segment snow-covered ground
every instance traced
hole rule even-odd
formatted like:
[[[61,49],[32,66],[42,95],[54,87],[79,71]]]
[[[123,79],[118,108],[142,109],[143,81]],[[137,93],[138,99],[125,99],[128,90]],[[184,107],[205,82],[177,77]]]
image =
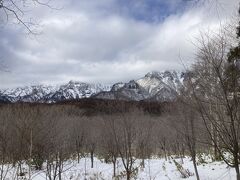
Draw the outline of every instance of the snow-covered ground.
[[[91,168],[90,158],[82,158],[80,162],[72,161],[65,162],[64,171],[62,175],[62,179],[67,180],[85,180],[83,179],[92,180],[112,180],[113,168],[112,164],[107,164],[100,160],[96,158],[94,160],[94,168]],[[166,161],[163,159],[151,159],[145,161],[145,168],[139,167],[138,172],[136,179],[143,180],[172,180],[183,179],[177,168],[173,160]],[[209,162],[209,163],[198,165],[199,174],[202,180],[231,180],[235,179],[235,173],[234,169],[229,168],[222,162]],[[33,171],[31,178],[34,180],[46,180],[46,175],[45,171]],[[185,158],[182,165],[184,169],[188,169],[192,173],[194,173],[192,162],[189,158]],[[117,166],[116,174],[120,174],[124,171],[120,159]],[[7,179],[12,180],[16,176],[16,172],[12,168],[9,173]],[[186,179],[195,180],[197,176],[193,175]],[[181,163],[181,159],[176,159],[177,163]],[[140,160],[135,162],[140,165]],[[25,172],[29,171],[26,167]],[[26,177],[30,177],[27,174]],[[122,179],[127,179],[125,178],[119,178]]]

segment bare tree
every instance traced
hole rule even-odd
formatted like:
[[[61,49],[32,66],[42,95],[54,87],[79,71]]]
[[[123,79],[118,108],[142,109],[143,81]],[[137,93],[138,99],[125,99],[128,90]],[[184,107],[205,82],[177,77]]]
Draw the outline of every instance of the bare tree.
[[[10,166],[11,158],[10,153],[11,155],[10,147],[11,143],[9,140],[11,136],[11,123],[10,119],[11,114],[11,110],[9,106],[8,106],[0,109],[0,149],[0,180],[5,180],[11,168]]]
[[[139,128],[137,130],[138,134],[137,132],[136,153],[136,157],[140,158],[142,160],[141,165],[144,169],[145,167],[145,159],[149,159],[152,157],[150,157],[152,153],[153,149],[152,148],[152,138],[154,134],[153,129],[153,128],[155,124],[151,117],[147,114],[140,117],[138,117],[138,122],[136,122],[136,126]]]
[[[28,20],[26,17],[29,10],[37,6],[45,6],[52,9],[56,9],[51,6],[50,3],[51,0],[0,0],[0,12],[2,19],[3,17],[2,21],[9,22],[9,21],[18,23],[26,29],[28,33],[35,34],[38,32],[34,29],[37,25],[37,23],[30,18]],[[5,21],[4,19],[5,16]]]
[[[46,108],[44,114],[45,112],[45,118],[44,123],[45,131],[46,135],[44,140],[45,142],[45,146],[44,151],[47,169],[46,171],[46,175],[49,180],[54,180],[58,179],[61,180],[62,178],[62,173],[64,172],[64,168],[63,164],[65,160],[70,158],[72,153],[72,152],[69,147],[70,147],[70,127],[68,121],[70,117],[68,115],[68,107],[61,106],[59,107],[56,106],[49,109]]]
[[[94,166],[94,154],[96,151],[98,144],[98,140],[97,140],[99,137],[101,128],[100,127],[100,119],[99,121],[97,117],[90,117],[86,118],[85,126],[83,126],[87,129],[85,141],[86,150],[90,153],[91,163],[91,168],[95,167]]]
[[[119,156],[118,150],[118,146],[116,143],[114,136],[113,131],[111,131],[111,124],[108,122],[114,117],[111,117],[115,115],[106,115],[102,117],[102,119],[103,125],[101,133],[102,138],[101,143],[102,141],[102,147],[104,152],[103,153],[105,157],[105,161],[108,162],[110,161],[113,165],[113,177],[116,177],[116,167],[117,159]]]
[[[113,135],[115,143],[116,147],[117,145],[117,150],[120,157],[123,165],[126,172],[126,179],[129,180],[132,178],[133,172],[137,169],[134,166],[136,160],[135,156],[136,152],[136,148],[138,131],[138,121],[141,114],[141,111],[137,110],[138,109],[134,109],[129,112],[121,112],[110,118],[108,122],[110,127],[110,129],[109,129]]]
[[[197,167],[197,137],[200,137],[198,131],[202,128],[200,123],[199,122],[199,117],[195,109],[189,104],[183,101],[178,102],[174,108],[177,112],[177,119],[175,116],[177,123],[177,125],[175,122],[173,127],[178,133],[178,140],[181,136],[183,140],[183,144],[186,145],[192,159],[193,164],[197,180],[199,180],[200,179]],[[191,98],[187,98],[188,102],[192,102]]]
[[[221,158],[230,166],[235,168],[237,179],[240,180],[239,166],[240,154],[239,150],[240,130],[240,123],[239,92],[239,84],[234,82],[237,78],[234,76],[230,76],[226,74],[226,70],[229,65],[228,61],[229,43],[225,33],[224,32],[211,37],[208,35],[202,36],[197,56],[198,61],[194,64],[193,71],[194,75],[191,79],[192,90],[196,104],[203,120],[208,133]],[[229,84],[234,87],[229,88]],[[230,159],[228,155],[232,155]]]
[[[70,132],[72,147],[76,153],[77,155],[77,160],[79,164],[81,156],[83,153],[83,151],[86,139],[86,130],[85,125],[86,121],[86,117],[83,116],[82,113],[78,113],[78,115],[77,116],[72,118],[71,125],[71,130]]]

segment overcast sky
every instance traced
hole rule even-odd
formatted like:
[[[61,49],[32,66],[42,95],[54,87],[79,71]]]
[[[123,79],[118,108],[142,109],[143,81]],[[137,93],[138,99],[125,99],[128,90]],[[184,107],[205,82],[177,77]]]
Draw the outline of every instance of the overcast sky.
[[[44,84],[56,84],[65,83],[71,80],[93,83],[105,83],[109,84],[121,81],[125,82],[133,79],[137,79],[143,76],[150,71],[159,71],[176,69],[180,71],[183,67],[180,57],[185,64],[191,64],[194,60],[194,47],[193,43],[198,36],[199,32],[208,29],[217,29],[220,23],[225,23],[237,14],[238,0],[218,0],[218,4],[213,0],[205,4],[187,0],[54,0],[50,3],[52,7],[61,8],[61,10],[54,10],[44,7],[38,6],[34,8],[26,13],[25,19],[33,17],[35,21],[39,22],[41,34],[37,36],[26,35],[26,29],[18,25],[17,26],[10,22],[8,24],[2,23],[0,27],[0,58],[1,64],[8,72],[0,71],[0,88],[4,88],[29,85]]]

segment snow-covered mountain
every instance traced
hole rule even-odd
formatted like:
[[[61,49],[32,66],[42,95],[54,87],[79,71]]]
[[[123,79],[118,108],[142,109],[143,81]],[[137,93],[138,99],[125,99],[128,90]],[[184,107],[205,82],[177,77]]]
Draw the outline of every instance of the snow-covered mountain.
[[[170,101],[174,99],[179,92],[179,91],[183,84],[184,74],[185,73],[174,71],[167,71],[163,72],[152,72],[145,75],[145,77],[138,80],[137,83],[148,92],[149,96],[149,99],[160,101]]]
[[[45,96],[51,93],[55,92],[57,87],[51,86],[38,85],[36,86],[31,86],[21,87],[14,89],[9,89],[1,90],[0,93],[0,99],[4,101],[11,102],[19,102],[17,101],[26,102],[41,102]]]
[[[125,100],[129,100],[138,101],[143,100],[148,98],[148,94],[145,90],[144,88],[140,87],[140,86],[136,81],[132,80],[130,82],[122,84],[123,83],[120,83],[114,84],[111,90],[112,91],[105,92],[101,92],[95,95],[93,95],[93,98],[104,99],[110,99]]]
[[[175,99],[182,85],[184,77],[184,73],[173,71],[165,71],[163,72],[151,72],[145,75],[144,77],[137,80],[132,80],[127,83],[117,83],[111,86],[110,85],[96,84],[90,84],[81,82],[71,81],[66,84],[55,86],[37,85],[39,86],[30,86],[19,88],[12,89],[0,90],[0,102],[45,102],[49,103],[61,101],[66,100],[71,100],[85,98],[112,99],[141,101],[139,100],[161,101],[171,101]]]
[[[183,83],[184,75],[185,74],[181,72],[171,71],[166,71],[162,72],[151,72],[145,75],[144,77],[137,80],[136,81],[132,80],[130,82],[126,83],[120,83],[114,84],[110,92],[101,92],[93,96],[95,98],[106,99],[110,99],[133,100],[138,101],[142,100],[161,101],[171,101],[175,99]]]
[[[85,98],[89,98],[89,97],[102,91],[109,91],[111,87],[110,85],[94,84],[90,84],[79,82],[70,81],[69,83],[63,85],[55,86],[46,86],[42,85],[36,86],[28,86],[20,88],[12,89],[1,90],[0,93],[0,101],[11,102],[48,102],[48,103],[61,101],[64,100],[68,100]]]

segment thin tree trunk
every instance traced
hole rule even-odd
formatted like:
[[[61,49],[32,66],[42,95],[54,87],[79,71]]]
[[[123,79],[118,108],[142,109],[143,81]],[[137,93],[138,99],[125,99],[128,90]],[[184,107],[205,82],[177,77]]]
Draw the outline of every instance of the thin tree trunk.
[[[3,180],[3,173],[4,163],[2,163],[1,167],[1,171],[0,180]]]
[[[131,178],[131,173],[128,169],[127,171],[127,180],[130,180]]]
[[[240,180],[240,176],[239,167],[237,164],[235,167],[236,175],[236,179],[239,180]]]
[[[116,160],[114,158],[113,163],[113,177],[116,177]]]
[[[79,152],[77,153],[78,165],[80,162],[80,153]]]
[[[94,155],[93,151],[91,151],[91,168],[93,168],[94,164],[94,159],[93,155]]]
[[[77,155],[78,163],[80,163],[80,148],[78,140],[76,140],[76,147]]]
[[[29,157],[29,166],[28,164],[29,168],[29,180],[31,180],[31,167],[32,155],[33,143],[33,139],[32,135],[33,137],[32,130],[31,128],[30,137],[30,144]]]
[[[145,168],[145,158],[142,158],[142,167]]]
[[[236,179],[239,180],[240,180],[240,172],[239,167],[238,163],[239,165],[238,157],[238,153],[235,153],[234,157],[234,161],[236,174]]]
[[[196,161],[196,157],[193,157],[193,163],[196,176],[196,179],[199,180],[200,180],[200,179],[197,167]]]
[[[165,161],[169,160],[167,158],[167,152],[165,146],[164,148],[164,153]]]

